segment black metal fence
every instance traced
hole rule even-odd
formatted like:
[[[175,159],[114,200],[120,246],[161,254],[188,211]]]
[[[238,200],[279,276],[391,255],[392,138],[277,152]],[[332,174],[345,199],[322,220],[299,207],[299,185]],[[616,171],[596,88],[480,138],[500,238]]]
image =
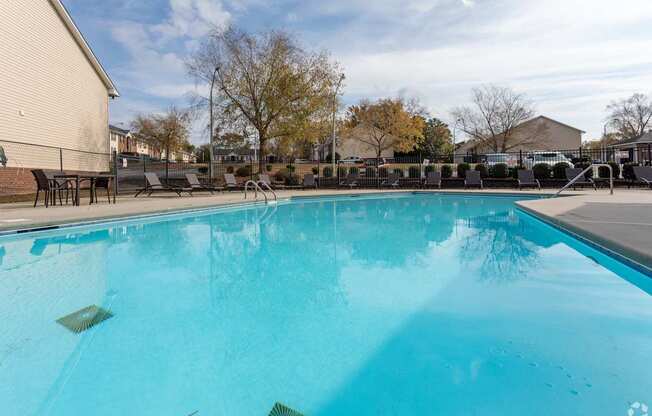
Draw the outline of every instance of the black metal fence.
[[[268,175],[273,183],[289,185],[299,185],[306,174],[315,174],[320,187],[338,187],[350,173],[357,175],[357,185],[361,187],[380,188],[390,174],[399,175],[401,186],[418,187],[430,171],[440,172],[448,187],[463,186],[464,172],[469,169],[480,170],[484,178],[495,186],[511,186],[518,168],[534,169],[544,185],[555,186],[566,180],[563,176],[563,168],[586,166],[591,163],[610,163],[614,165],[618,180],[629,185],[633,179],[630,168],[633,164],[652,165],[652,149],[647,145],[622,150],[610,148],[557,150],[532,152],[526,151],[495,153],[484,153],[410,154],[388,158],[353,158],[338,160],[334,163],[330,160],[306,160],[270,158],[262,164],[252,159],[238,161],[200,162],[155,160],[148,157],[85,151],[4,140],[0,140],[0,146],[5,157],[0,157],[0,195],[28,193],[34,189],[34,183],[30,170],[36,168],[70,172],[110,172],[116,174],[118,193],[131,193],[144,186],[144,172],[154,172],[165,182],[173,184],[185,184],[185,173],[195,173],[201,180],[218,184],[224,182],[224,174],[232,172],[240,182],[259,178],[261,174]],[[596,177],[604,175],[604,171],[596,169]]]
[[[0,196],[28,194],[35,191],[35,185],[31,169],[42,169],[63,172],[113,172],[113,159],[110,153],[86,151],[53,146],[33,144],[24,142],[7,140],[0,140]]]

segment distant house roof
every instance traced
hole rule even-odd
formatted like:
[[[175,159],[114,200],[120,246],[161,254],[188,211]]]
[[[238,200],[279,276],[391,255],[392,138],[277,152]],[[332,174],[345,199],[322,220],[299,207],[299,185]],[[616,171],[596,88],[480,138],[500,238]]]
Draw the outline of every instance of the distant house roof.
[[[120,128],[113,125],[109,124],[109,129],[112,131],[122,134],[126,135],[130,133],[130,131],[125,129]]]
[[[227,155],[249,156],[253,156],[256,152],[252,149],[231,149],[219,148],[215,148],[214,152],[216,155],[229,156]]]
[[[105,70],[92,50],[65,7],[60,0],[50,0],[50,2],[59,15],[73,37],[76,41],[94,69],[107,88],[108,94],[111,98],[119,97],[119,94],[115,86]]]
[[[521,125],[524,124],[534,121],[538,119],[543,119],[557,124],[577,131],[583,134],[587,132],[582,130],[564,123],[558,121],[548,117],[541,115],[534,118],[521,123]]]
[[[643,144],[652,144],[652,130],[640,136],[633,138],[624,139],[613,144],[609,147],[626,147],[634,145]]]
[[[533,118],[525,121],[514,127],[513,130],[521,126],[534,122],[538,120],[543,120],[554,123],[559,125],[576,131],[582,134],[586,133],[585,131],[542,115]],[[477,139],[471,139],[460,143],[458,148],[456,145],[456,150],[468,151],[473,148],[478,144],[482,144],[482,141]]]

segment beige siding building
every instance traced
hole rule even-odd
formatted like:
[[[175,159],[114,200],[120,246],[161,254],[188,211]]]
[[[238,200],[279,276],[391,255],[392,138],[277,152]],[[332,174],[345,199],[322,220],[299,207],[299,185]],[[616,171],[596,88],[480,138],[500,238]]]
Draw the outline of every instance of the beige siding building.
[[[512,140],[508,143],[506,152],[533,151],[558,150],[575,150],[580,149],[583,131],[579,129],[544,116],[539,116],[521,124],[514,129],[514,135]],[[456,152],[460,154],[467,153],[472,153],[483,154],[496,152],[491,146],[471,140],[459,146]]]
[[[109,169],[108,157],[85,157],[76,151],[109,153],[108,108],[109,98],[118,96],[117,90],[59,0],[2,1],[0,9],[0,113],[0,145],[4,148],[8,161],[8,168],[27,170],[31,168],[60,169],[62,153],[64,169],[97,171]],[[59,152],[58,148],[72,149],[68,151]],[[31,145],[52,146],[48,149]],[[7,176],[6,172],[0,176],[0,181]]]
[[[371,158],[377,157],[377,146],[374,146],[374,140],[369,128],[359,125],[342,135],[337,141],[337,146],[336,151],[343,160],[350,157]],[[389,136],[381,145],[381,157],[386,158],[390,158],[394,156],[393,143],[395,139]],[[327,152],[330,153],[330,147]]]

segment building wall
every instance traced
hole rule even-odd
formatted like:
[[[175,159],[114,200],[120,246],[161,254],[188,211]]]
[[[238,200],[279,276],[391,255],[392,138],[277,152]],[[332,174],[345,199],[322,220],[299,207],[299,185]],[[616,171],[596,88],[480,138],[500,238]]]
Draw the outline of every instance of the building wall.
[[[367,129],[362,126],[358,126],[343,136],[338,141],[336,151],[340,156],[343,159],[353,156],[364,158],[374,158],[377,156],[375,147],[364,142],[359,138],[363,138],[368,142],[370,141],[364,137],[369,137],[370,133]],[[381,152],[381,157],[391,158],[394,154],[394,148],[390,147]],[[330,153],[330,150],[326,153]]]
[[[514,138],[512,143],[524,143],[514,146],[510,144],[509,152],[530,151],[555,150],[577,150],[581,145],[582,132],[581,131],[546,118],[538,117],[530,121],[523,123],[515,129]],[[474,152],[480,154],[493,153],[496,151],[489,146],[477,146],[470,142],[461,146],[457,151],[461,154],[469,152]],[[535,140],[529,140],[534,134]]]
[[[93,152],[109,153],[108,112],[108,93],[105,85],[49,1],[45,0],[19,1],[3,1],[0,10],[0,38],[3,42],[0,51],[0,139]],[[56,152],[44,151],[40,148],[14,144],[0,143],[4,147],[11,167],[22,169],[36,168],[59,169],[61,164]],[[69,154],[64,161],[64,170],[100,171],[109,169],[108,158],[87,157]]]

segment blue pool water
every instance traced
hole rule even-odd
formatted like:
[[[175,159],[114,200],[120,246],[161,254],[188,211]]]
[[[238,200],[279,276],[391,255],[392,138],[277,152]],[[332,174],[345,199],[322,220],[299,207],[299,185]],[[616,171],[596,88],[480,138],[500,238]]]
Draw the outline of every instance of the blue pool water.
[[[267,415],[277,401],[308,415],[625,415],[634,403],[652,403],[652,279],[515,209],[513,197],[407,195],[399,196],[298,200],[273,207],[258,206],[0,238],[0,414],[14,415]],[[111,310],[113,317],[77,335],[55,321],[90,304]]]

